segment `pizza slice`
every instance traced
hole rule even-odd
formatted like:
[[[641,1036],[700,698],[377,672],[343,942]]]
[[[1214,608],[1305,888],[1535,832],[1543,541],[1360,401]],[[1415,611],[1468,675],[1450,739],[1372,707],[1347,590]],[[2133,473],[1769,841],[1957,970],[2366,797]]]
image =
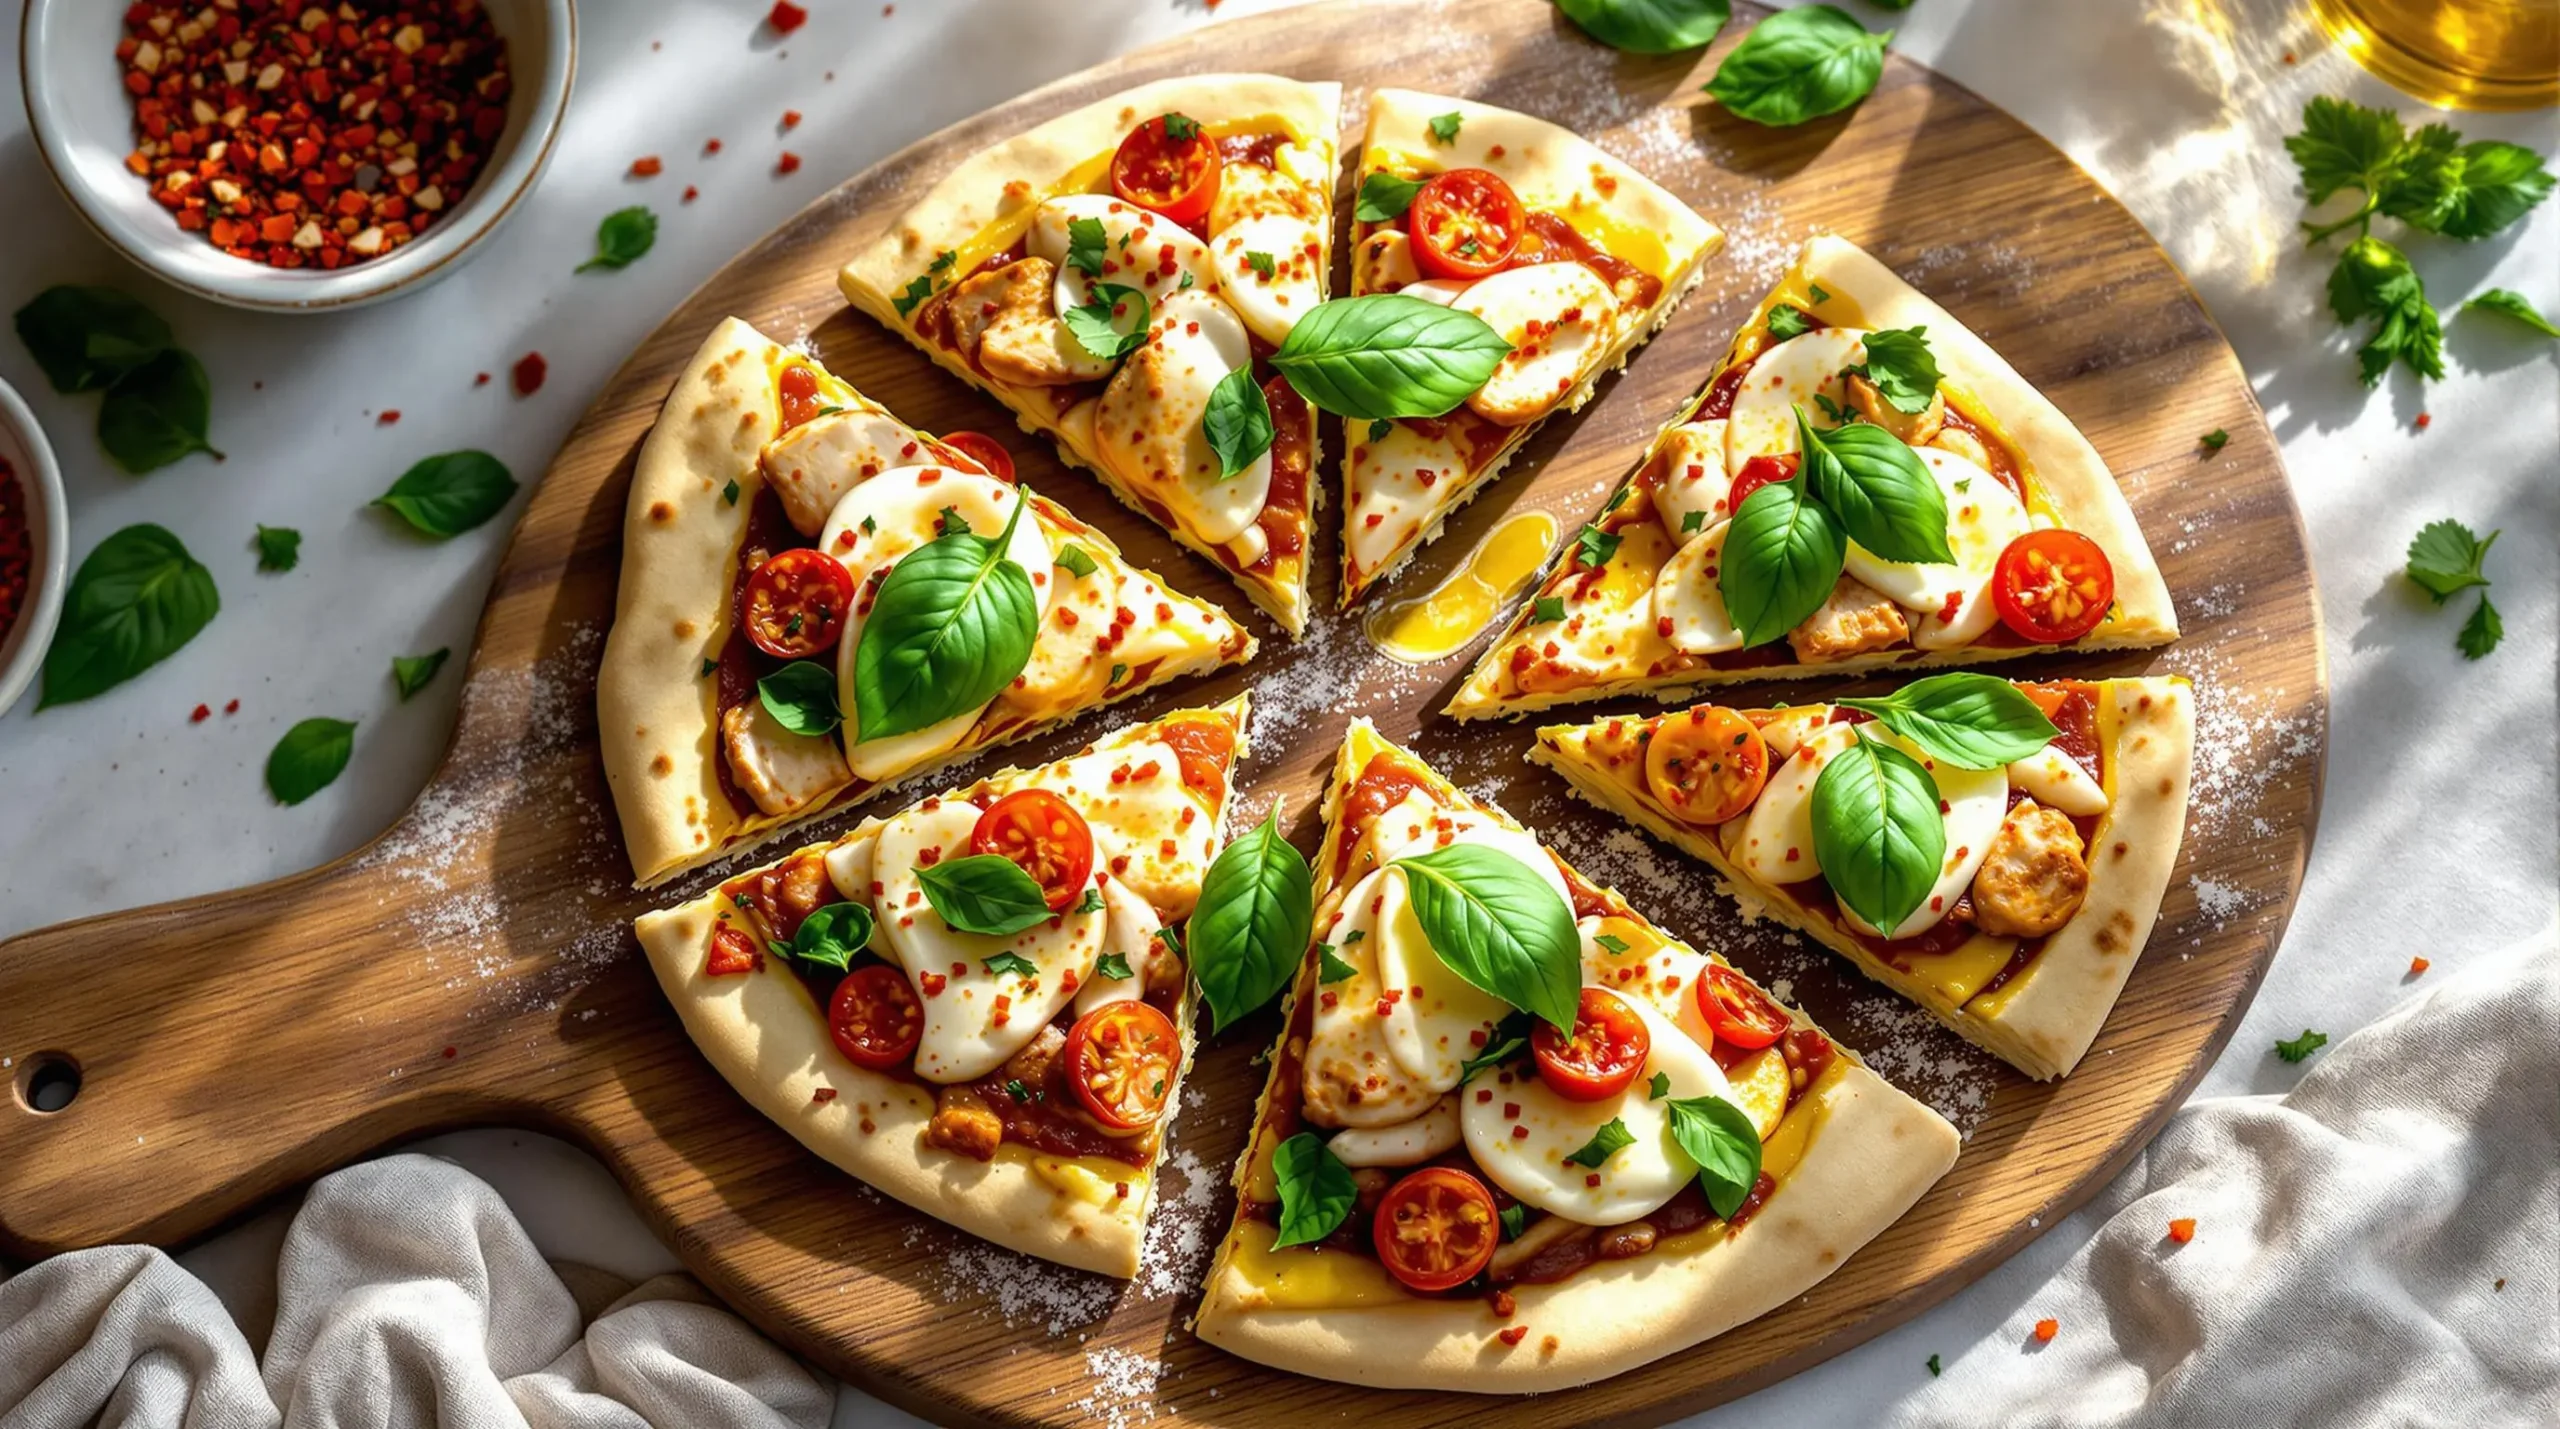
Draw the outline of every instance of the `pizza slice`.
[[[1540,728],[1530,760],[1558,770],[1578,792],[1712,866],[1749,907],[1807,934],[2029,1076],[2049,1080],[2071,1071],[2093,1041],[2148,939],[2180,850],[2196,720],[2192,687],[2178,677],[2016,683],[1958,671],[1923,679],[1883,697],[1753,711],[1705,705],[1655,716]]]
[[[1299,318],[1325,300],[1329,282],[1339,85],[1226,73],[1156,81],[1077,109],[972,156],[935,184],[839,274],[847,300],[916,344],[938,364],[1008,405],[1025,429],[1053,438],[1065,460],[1093,470],[1112,492],[1221,567],[1292,635],[1303,629],[1318,443],[1311,412],[1268,360]]]
[[[1441,529],[1446,517],[1490,483],[1545,416],[1581,407],[1601,374],[1620,368],[1694,287],[1724,234],[1663,189],[1608,152],[1545,120],[1467,100],[1387,88],[1374,93],[1358,172],[1351,277],[1353,295],[1398,294],[1467,312],[1483,320],[1511,349],[1481,384],[1437,414],[1348,423],[1340,605],[1347,608],[1386,581]]]
[[[828,1162],[912,1207],[1013,1250],[1124,1279],[1135,1273],[1158,1162],[1190,1056],[1192,1012],[1180,935],[1221,837],[1235,760],[1245,752],[1245,700],[1121,728],[1076,755],[1039,768],[1001,772],[735,877],[687,904],[639,917],[635,929],[663,988],[697,1046],[743,1098]]]
[[[606,771],[639,885],[647,887],[982,749],[1038,734],[1089,708],[1251,656],[1254,640],[1217,606],[1175,593],[1062,507],[1017,485],[1003,446],[971,432],[939,439],[908,426],[814,362],[733,317],[712,332],[675,385],[638,456],[626,512],[619,594],[598,677],[599,728]]]
[[[1967,328],[1849,241],[1815,236],[1742,330],[1689,409],[1579,534],[1447,707],[1459,719],[1521,714],[1560,703],[1640,691],[1667,698],[1732,681],[1980,663],[2045,650],[2151,647],[2177,638],[2176,610],[2116,481],[2092,445],[2058,409]]]
[[[1315,939],[1303,962],[1237,1183],[1239,1209],[1210,1275],[1196,1329],[1204,1340],[1259,1362],[1323,1378],[1384,1387],[1523,1393],[1588,1383],[1690,1347],[1798,1297],[1906,1211],[1956,1160],[1958,1132],[1724,962],[1672,939],[1613,892],[1594,887],[1500,810],[1469,796],[1361,720],[1350,729],[1326,796],[1327,831],[1313,869]]]

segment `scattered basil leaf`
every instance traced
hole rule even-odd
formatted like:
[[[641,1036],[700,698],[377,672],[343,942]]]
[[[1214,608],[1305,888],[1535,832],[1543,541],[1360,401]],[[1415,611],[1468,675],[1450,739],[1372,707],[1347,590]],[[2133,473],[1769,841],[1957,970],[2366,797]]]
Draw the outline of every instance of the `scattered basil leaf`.
[[[1605,565],[1615,554],[1622,542],[1622,537],[1586,523],[1577,534],[1576,545],[1577,556],[1582,567],[1595,570]]]
[[[1019,1104],[1028,1104],[1035,1099],[1036,1094],[1019,1078],[1010,1078],[1003,1084],[1007,1095]]]
[[[1670,1088],[1668,1073],[1656,1072],[1649,1081],[1648,1100],[1660,1100],[1668,1097]]]
[[[1125,954],[1114,952],[1103,955],[1096,962],[1096,973],[1103,978],[1113,980],[1128,980],[1134,975]]]
[[[961,932],[993,937],[1010,937],[1054,916],[1038,883],[1013,860],[994,854],[975,854],[946,859],[916,872],[928,903],[949,927]]]
[[[1544,623],[1559,622],[1565,619],[1564,601],[1558,596],[1540,596],[1533,601],[1531,617],[1533,621]]]
[[[400,699],[405,702],[427,686],[450,657],[449,647],[442,647],[423,656],[395,656],[392,661],[392,673]]]
[[[1506,1243],[1516,1240],[1526,1229],[1528,1209],[1524,1203],[1515,1202],[1501,1209],[1498,1215],[1502,1240]]]
[[[1328,1237],[1348,1218],[1356,1198],[1356,1188],[1348,1169],[1331,1153],[1323,1138],[1311,1132],[1300,1132],[1275,1149],[1273,1164],[1280,1201],[1278,1232],[1273,1249],[1313,1243]]]
[[[2545,317],[2522,295],[2509,289],[2493,288],[2463,302],[2463,311],[2476,311],[2505,317],[2547,337],[2560,338],[2560,328]]]
[[[1893,408],[1910,416],[1926,412],[1937,395],[1942,376],[1921,324],[1905,329],[1883,329],[1869,332],[1862,341],[1867,360],[1849,370],[1866,377]]]
[[[1635,1143],[1622,1118],[1614,1118],[1600,1127],[1585,1145],[1563,1158],[1568,1162],[1596,1171],[1617,1151]]]
[[[1705,89],[1731,112],[1763,125],[1789,126],[1838,112],[1866,98],[1881,76],[1884,49],[1894,33],[1872,34],[1838,7],[1820,4],[1777,12],[1760,21],[1722,61]]]
[[[1038,965],[1017,953],[1007,952],[982,960],[982,967],[991,975],[1007,975],[1024,978],[1036,977],[1039,973]]]
[[[1911,448],[1881,428],[1864,423],[1820,433],[1815,430],[1799,406],[1794,409],[1803,453],[1802,468],[1806,487],[1837,520],[1848,540],[1886,561],[1945,564],[1954,561],[1946,536],[1948,518],[1944,492]]]
[[[2327,290],[2332,313],[2343,323],[2372,315],[2381,321],[2358,354],[2365,385],[2376,384],[2394,361],[2403,361],[2423,377],[2440,379],[2443,374],[2439,318],[2426,300],[2422,284],[2403,252],[2381,240],[2365,235],[2349,245],[2333,269]]]
[[[867,902],[841,901],[819,907],[803,919],[783,953],[790,959],[804,965],[841,972],[849,969],[852,959],[870,945],[876,926],[875,915]]]
[[[2229,435],[2226,429],[2217,428],[2203,435],[2199,440],[2201,447],[2208,453],[2218,452],[2226,446],[2229,440]]]
[[[1535,1019],[1526,1012],[1514,1010],[1507,1013],[1495,1027],[1482,1048],[1462,1063],[1460,1070],[1460,1084],[1464,1085],[1480,1070],[1501,1065],[1527,1053],[1528,1039],[1534,1029]]]
[[[1319,982],[1328,985],[1345,980],[1356,975],[1357,969],[1339,956],[1331,944],[1319,942],[1315,945],[1319,955]]]
[[[1453,143],[1460,132],[1464,119],[1463,112],[1452,111],[1447,113],[1431,117],[1427,123],[1433,138],[1440,143]]]
[[[169,349],[175,340],[165,321],[142,303],[113,288],[63,285],[45,289],[15,313],[17,334],[57,392],[68,394],[101,389]]]
[[[1212,1032],[1220,1031],[1273,998],[1294,976],[1313,938],[1313,874],[1308,862],[1279,831],[1276,808],[1257,827],[1228,844],[1210,865],[1189,923],[1194,972],[1212,1012]]]
[[[1080,579],[1092,576],[1097,569],[1097,562],[1079,545],[1071,543],[1060,546],[1054,562],[1069,571],[1071,575]]]
[[[1802,473],[1790,481],[1767,484],[1750,493],[1730,520],[1718,582],[1728,611],[1747,647],[1780,639],[1822,606],[1845,567],[1846,538],[1837,520],[1820,502],[1807,497]]]
[[[1099,278],[1104,271],[1107,234],[1099,218],[1076,218],[1069,221],[1069,245],[1065,262],[1067,267],[1083,272],[1090,278]]]
[[[1817,306],[1828,301],[1831,295],[1817,283],[1808,282],[1808,295]]]
[[[1667,54],[1700,48],[1710,43],[1729,20],[1731,0],[1556,0],[1557,9],[1587,34],[1610,47],[1630,53]]]
[[[1771,337],[1779,342],[1789,340],[1813,329],[1805,313],[1790,305],[1780,304],[1770,310],[1766,322]]]
[[[1512,346],[1475,315],[1400,294],[1385,294],[1326,301],[1302,316],[1269,361],[1295,389],[1317,407],[1354,420],[1442,416],[1466,401],[1491,374]]]
[[[221,458],[223,454],[207,442],[210,399],[209,381],[198,359],[181,349],[167,348],[117,378],[108,389],[97,416],[97,436],[110,457],[131,474],[145,474],[199,451]]]
[[[1233,369],[1213,388],[1204,415],[1204,427],[1210,446],[1220,461],[1220,481],[1232,479],[1269,451],[1276,436],[1267,400],[1250,366]]]
[[[1416,920],[1441,961],[1470,984],[1563,1030],[1574,1027],[1581,983],[1580,940],[1569,908],[1546,881],[1513,857],[1481,845],[1452,844],[1423,855],[1398,859],[1388,867],[1402,872]]]
[[[1098,887],[1087,886],[1079,900],[1069,911],[1081,914],[1088,914],[1106,911],[1106,904]]]
[[[427,457],[409,468],[373,505],[391,510],[422,535],[444,540],[475,528],[495,517],[511,500],[519,487],[505,466],[485,451],[465,450]]]
[[[1165,137],[1176,142],[1187,142],[1199,134],[1199,123],[1189,116],[1176,112],[1169,112],[1161,117]]]
[[[221,604],[212,576],[171,531],[144,522],[108,535],[80,564],[66,592],[60,624],[45,655],[39,710],[90,698],[138,674],[183,647],[213,619]]]
[[[1629,949],[1629,944],[1623,939],[1611,934],[1600,934],[1594,938],[1595,944],[1613,955],[1624,955]]]
[[[902,319],[909,317],[918,306],[934,295],[934,284],[931,276],[919,275],[892,298],[892,306]]]
[[[2276,1054],[2288,1063],[2300,1063],[2318,1049],[2326,1045],[2329,1040],[2325,1034],[2306,1028],[2300,1037],[2294,1039],[2278,1040],[2274,1043]]]
[[[2474,609],[2457,634],[2457,646],[2467,659],[2478,661],[2493,652],[2503,638],[2503,621],[2484,590]]]
[[[1817,863],[1842,905],[1889,939],[1928,895],[1942,866],[1946,832],[1939,789],[1922,766],[1897,748],[1861,737],[1823,763],[1814,788],[1811,823]]]
[[[1037,632],[1039,607],[1028,572],[1005,554],[1029,500],[1017,499],[1003,532],[993,540],[968,533],[941,536],[898,560],[878,590],[855,652],[856,742],[911,733],[986,704],[1024,670]]]
[[[1276,260],[1271,253],[1258,250],[1250,250],[1244,255],[1247,263],[1253,272],[1267,283],[1276,275]]]
[[[1124,663],[1114,663],[1109,672],[1106,683],[1107,687],[1119,685],[1129,671],[1129,667]]]
[[[1702,530],[1705,524],[1707,513],[1704,509],[1692,509],[1684,513],[1681,528],[1684,534]]]
[[[794,661],[757,680],[758,697],[766,712],[791,733],[813,738],[829,735],[842,724],[837,673],[816,661]]]
[[[1755,1124],[1749,1115],[1726,1098],[1707,1095],[1670,1101],[1668,1108],[1673,1139],[1700,1168],[1700,1186],[1718,1216],[1730,1220],[1753,1190],[1761,1173],[1763,1146]]]
[[[1360,185],[1355,206],[1355,219],[1361,222],[1374,223],[1386,222],[1404,214],[1423,183],[1378,170],[1366,176]]]
[[[273,796],[285,806],[297,805],[333,782],[343,771],[351,758],[354,722],[316,717],[300,721],[288,730],[271,752],[266,767],[266,782]]]
[[[2441,519],[2422,528],[2408,545],[2406,576],[2427,591],[2439,606],[2462,589],[2490,584],[2483,572],[2484,558],[2502,531],[2493,529],[2486,538],[2477,538],[2466,525],[2450,519]]]
[[[1373,444],[1382,440],[1395,429],[1396,423],[1391,419],[1382,418],[1371,421],[1368,428],[1368,440]]]
[[[273,528],[258,524],[255,529],[254,545],[258,553],[258,569],[262,572],[275,573],[288,572],[297,567],[301,533],[294,528]]]
[[[1941,1355],[1933,1352],[1928,1358],[1926,1365],[1933,1378],[1940,1376],[1942,1372]]]
[[[725,484],[722,495],[724,503],[733,507],[737,505],[741,494],[741,484],[733,478]]]
[[[1090,285],[1088,302],[1060,314],[1072,337],[1092,357],[1106,361],[1118,359],[1145,343],[1151,309],[1145,294],[1124,285],[1097,282]],[[1125,330],[1116,324],[1125,319],[1129,325]]]
[[[2033,755],[2060,734],[2038,705],[2008,680],[1971,672],[1951,672],[1920,679],[1885,696],[1842,698],[1838,705],[1874,715],[1878,722],[1936,759],[1969,770],[1993,770]]]
[[[658,223],[656,215],[645,206],[630,206],[609,214],[598,225],[595,255],[579,265],[574,271],[583,272],[596,268],[620,269],[648,253],[654,244]]]
[[[719,668],[719,660],[707,657],[702,660],[698,673],[698,678],[708,678],[717,672]]]

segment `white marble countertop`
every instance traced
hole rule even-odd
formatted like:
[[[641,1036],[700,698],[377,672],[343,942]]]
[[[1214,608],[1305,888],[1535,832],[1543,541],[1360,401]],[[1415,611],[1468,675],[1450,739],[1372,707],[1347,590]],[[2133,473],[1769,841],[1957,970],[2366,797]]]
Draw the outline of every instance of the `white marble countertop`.
[[[416,794],[451,732],[460,663],[405,706],[386,677],[392,655],[469,645],[507,522],[434,546],[412,541],[362,508],[411,462],[431,452],[482,445],[530,482],[626,351],[715,267],[847,174],[986,105],[1210,18],[1201,0],[911,0],[897,7],[817,1],[809,26],[779,45],[757,31],[758,3],[622,3],[584,6],[579,83],[552,168],[523,210],[465,270],[420,297],[328,318],[253,316],[186,300],[125,267],[77,222],[43,175],[16,90],[15,27],[0,35],[0,307],[59,282],[107,282],[147,297],[212,371],[218,464],[197,458],[142,479],[115,472],[89,437],[93,399],[55,396],[18,343],[0,339],[0,368],[53,432],[72,502],[74,556],[135,520],[166,524],[215,572],[223,614],[178,656],[104,697],[37,716],[32,695],[0,723],[0,937],[77,916],[259,882],[337,857],[388,825]],[[2230,335],[2283,446],[2321,586],[2334,703],[2324,816],[2308,880],[2282,954],[2200,1096],[2282,1090],[2294,1075],[2267,1048],[2304,1027],[2352,1030],[2403,998],[2412,953],[2448,967],[2549,924],[2560,884],[2555,777],[2555,593],[2560,593],[2560,347],[2452,309],[2465,294],[2505,285],[2560,313],[2560,203],[2484,244],[2415,237],[2407,246],[2447,319],[2447,381],[2358,386],[2348,338],[2322,306],[2326,259],[2301,254],[2294,172],[2279,143],[2317,92],[2417,111],[2324,44],[2298,0],[2126,5],[2114,0],[1929,0],[1896,16],[1851,4],[1869,24],[1902,26],[1895,46],[2001,103],[2077,158],[2161,238]],[[1983,1339],[2087,1233],[2067,1220],[1997,1271],[1911,1324],[1698,1424],[1867,1422],[1886,1412],[1931,1355],[2016,1354]],[[672,1266],[592,1162],[539,1136],[487,1131],[437,1141],[506,1191],[546,1249],[635,1275]],[[2490,562],[2507,640],[2488,661],[2464,662],[2451,639],[2461,613],[2435,610],[2396,577],[2410,534],[2440,515],[2506,531]],[[352,767],[304,806],[279,808],[262,788],[263,760],[283,728],[313,713],[361,720]],[[623,273],[571,275],[603,213],[645,201],[663,216],[656,251]],[[2554,149],[2560,125],[2548,116],[2454,116],[2465,133]],[[299,570],[259,575],[249,541],[258,521],[306,533]],[[504,369],[529,349],[549,359],[549,382],[531,399],[509,394]],[[254,1258],[255,1227],[188,1256],[207,1271]],[[886,1422],[895,1414],[849,1390],[838,1423]],[[624,177],[632,158],[654,152],[668,168],[653,182]],[[191,709],[237,699],[239,713],[190,724]],[[785,146],[805,161],[796,176],[773,171]],[[786,106],[807,116],[786,141],[777,130]],[[1227,0],[1221,18],[1275,5]]]

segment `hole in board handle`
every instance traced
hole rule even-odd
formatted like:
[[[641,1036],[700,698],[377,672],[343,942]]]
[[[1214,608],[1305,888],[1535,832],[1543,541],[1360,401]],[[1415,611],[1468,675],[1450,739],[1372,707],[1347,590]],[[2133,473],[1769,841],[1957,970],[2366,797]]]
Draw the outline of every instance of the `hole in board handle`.
[[[64,1053],[43,1051],[28,1058],[17,1079],[17,1094],[25,1107],[40,1114],[58,1113],[68,1107],[78,1095],[82,1086],[82,1073],[76,1061]]]

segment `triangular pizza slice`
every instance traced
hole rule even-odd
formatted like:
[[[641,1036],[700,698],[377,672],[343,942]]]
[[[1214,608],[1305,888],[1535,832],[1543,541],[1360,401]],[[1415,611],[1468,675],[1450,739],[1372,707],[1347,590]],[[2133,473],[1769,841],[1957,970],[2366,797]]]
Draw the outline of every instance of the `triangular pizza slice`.
[[[938,364],[1007,404],[1024,428],[1053,438],[1065,459],[1094,471],[1116,495],[1221,567],[1292,635],[1303,628],[1319,437],[1310,410],[1268,360],[1299,318],[1326,298],[1329,283],[1339,86],[1254,74],[1209,74],[1152,82],[1074,110],[974,155],[937,182],[839,274],[847,300],[916,344]]]
[[[1642,463],[1579,534],[1455,695],[1447,711],[1460,719],[1525,713],[1557,704],[1630,692],[1675,695],[1732,681],[1980,663],[2045,650],[2147,647],[2175,639],[2177,616],[2156,564],[2114,478],[2093,446],[2056,407],[1965,326],[1846,239],[1817,235],[1743,327],[1685,415],[1663,431]]]
[[[944,793],[733,878],[691,902],[637,919],[636,934],[689,1035],[737,1093],[818,1155],[879,1190],[957,1227],[1014,1250],[1120,1278],[1134,1275],[1160,1157],[1192,1050],[1192,1001],[1180,934],[1221,840],[1235,761],[1245,753],[1245,700],[1121,728],[1074,756]]]
[[[907,425],[816,363],[732,317],[711,333],[678,380],[637,458],[624,524],[619,594],[598,677],[599,739],[627,846],[640,886],[650,886],[985,748],[1038,734],[1085,710],[1252,655],[1254,639],[1216,606],[1174,592],[1057,503],[1017,486],[1003,446],[976,433],[937,438]]]
[[[1196,1326],[1201,1338],[1252,1360],[1322,1378],[1385,1387],[1524,1393],[1588,1383],[1692,1346],[1799,1296],[1904,1213],[1956,1160],[1958,1132],[1720,959],[1673,939],[1613,892],[1593,886],[1502,811],[1465,793],[1362,721],[1351,726],[1326,795],[1327,831],[1314,867],[1315,927],[1237,1179],[1238,1213],[1213,1266]],[[1534,1018],[1487,982],[1549,1009]]]
[[[1697,283],[1723,232],[1628,164],[1558,125],[1520,113],[1461,99],[1387,88],[1374,93],[1358,171],[1351,279],[1354,296],[1397,293],[1465,311],[1483,319],[1512,349],[1479,387],[1443,416],[1348,422],[1340,604],[1346,609],[1383,583],[1439,532],[1448,515],[1493,481],[1545,416],[1581,407],[1599,376],[1622,366]]]
[[[2187,805],[2195,721],[2193,689],[2180,677],[2013,683],[1962,671],[1931,677],[1879,698],[1745,711],[1707,704],[1654,716],[1541,727],[1530,759],[1558,770],[1579,793],[1712,866],[1749,908],[1806,933],[2029,1076],[2047,1080],[2069,1072],[2092,1043],[2148,939],[2178,856]]]

